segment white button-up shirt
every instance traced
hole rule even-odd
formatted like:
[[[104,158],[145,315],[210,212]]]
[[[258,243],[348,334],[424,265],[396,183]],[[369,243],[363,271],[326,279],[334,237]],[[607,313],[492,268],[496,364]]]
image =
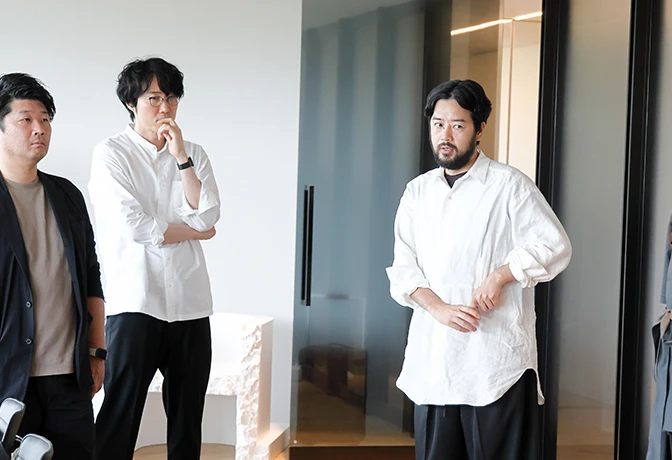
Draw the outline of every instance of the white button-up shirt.
[[[535,332],[534,287],[537,283],[551,280],[567,266],[571,257],[571,247],[568,237],[553,211],[533,182],[518,170],[491,160],[479,151],[477,160],[464,177],[457,180],[451,190],[440,167],[416,178],[408,184],[400,202],[395,222],[394,263],[387,269],[392,297],[400,304],[413,308],[404,363],[397,385],[415,404],[484,406],[497,400],[514,385],[527,369],[537,370],[537,352]],[[507,264],[518,282],[508,283],[503,289],[498,308],[483,315],[476,332],[462,333],[440,323],[411,299],[410,295],[419,287],[430,288],[445,304],[469,305],[473,294],[491,272]],[[543,396],[538,383],[539,403],[543,403]]]
[[[151,143],[143,138],[129,125],[124,131],[103,141],[95,147],[92,162],[91,176],[88,187],[95,214],[98,249],[104,274],[106,298],[106,316],[129,312],[140,312],[168,322],[201,318],[212,314],[212,299],[209,279],[201,244],[196,239],[163,246],[164,234],[169,224],[184,223],[198,231],[204,231],[213,227],[220,217],[220,203],[218,189],[208,157],[201,146],[185,141],[186,154],[192,158],[196,175],[201,182],[201,189],[198,209],[192,209],[186,199],[175,159],[168,151],[168,142],[160,151]]]

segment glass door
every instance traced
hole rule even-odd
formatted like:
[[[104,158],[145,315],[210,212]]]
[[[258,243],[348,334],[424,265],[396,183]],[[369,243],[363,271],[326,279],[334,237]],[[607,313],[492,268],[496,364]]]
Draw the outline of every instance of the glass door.
[[[409,404],[394,384],[401,367],[410,312],[391,300],[385,269],[391,262],[393,239],[392,228],[397,205],[406,183],[418,174],[421,125],[424,15],[422,2],[363,0],[356,2],[312,1],[304,2],[299,183],[299,227],[297,288],[294,331],[294,381],[292,433],[294,445],[411,445]]]

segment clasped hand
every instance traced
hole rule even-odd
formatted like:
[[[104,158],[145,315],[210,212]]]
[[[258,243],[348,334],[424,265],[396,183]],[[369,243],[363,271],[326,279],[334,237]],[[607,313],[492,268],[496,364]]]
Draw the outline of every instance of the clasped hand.
[[[438,302],[430,308],[428,310],[437,321],[460,332],[471,332],[476,331],[479,326],[482,315],[498,307],[503,284],[499,277],[494,273],[487,277],[480,287],[475,291],[469,305],[452,305],[442,302]]]

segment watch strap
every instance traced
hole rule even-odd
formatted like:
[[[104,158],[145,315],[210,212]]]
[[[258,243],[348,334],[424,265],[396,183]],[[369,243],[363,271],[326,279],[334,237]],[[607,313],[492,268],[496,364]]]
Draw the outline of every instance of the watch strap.
[[[107,350],[103,348],[89,348],[89,352],[91,357],[94,357],[103,360],[105,360],[107,356]]]
[[[187,162],[180,164],[177,165],[177,166],[179,170],[183,170],[195,166],[191,157],[190,158],[189,156]]]

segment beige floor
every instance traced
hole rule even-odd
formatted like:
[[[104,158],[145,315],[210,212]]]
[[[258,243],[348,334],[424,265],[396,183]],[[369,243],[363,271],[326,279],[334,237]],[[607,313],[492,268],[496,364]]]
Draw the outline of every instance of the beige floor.
[[[298,412],[298,424],[301,429],[292,441],[294,446],[334,446],[413,445],[413,439],[388,422],[369,416],[367,419],[361,410],[334,397],[327,395],[313,386],[302,382],[301,389],[304,403]],[[557,460],[613,460],[613,407],[600,407],[590,400],[582,407],[561,407],[559,411]],[[214,445],[203,445],[202,460],[234,460],[234,448],[230,446]],[[152,446],[138,451],[134,458],[138,460],[164,460],[166,455],[164,446]],[[275,460],[288,460],[290,454],[286,451]],[[325,412],[331,415],[324,418]]]
[[[231,446],[209,444],[205,444],[202,448],[201,460],[234,460],[235,452],[234,448]],[[134,456],[134,460],[166,460],[166,450],[165,446],[150,446],[138,450]],[[278,456],[275,460],[286,460],[290,459],[287,450]]]
[[[397,426],[378,417],[365,415],[362,410],[333,396],[329,396],[310,383],[301,381],[299,388],[301,398],[297,413],[297,422],[298,428],[293,445],[298,446],[378,446],[413,445],[414,441],[409,434],[404,432]],[[329,413],[329,417],[324,416]]]
[[[557,460],[613,460],[614,456],[613,440],[614,436],[613,426],[614,416],[613,407],[602,407],[594,403],[590,406],[578,407],[560,407],[558,413],[558,435]]]

